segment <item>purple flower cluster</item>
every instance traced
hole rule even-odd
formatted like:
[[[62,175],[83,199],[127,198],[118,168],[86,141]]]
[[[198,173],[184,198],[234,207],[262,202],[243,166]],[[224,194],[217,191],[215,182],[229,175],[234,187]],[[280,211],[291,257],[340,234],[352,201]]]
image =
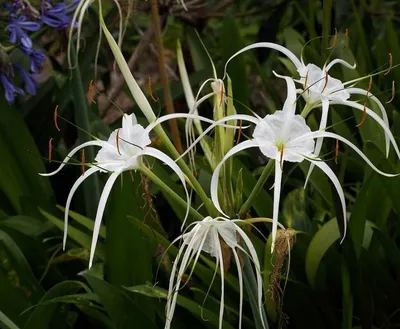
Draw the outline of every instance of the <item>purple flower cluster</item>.
[[[23,54],[29,58],[29,71],[19,65],[11,63],[6,53],[2,49],[2,44],[0,39],[0,86],[4,88],[6,100],[10,103],[14,102],[16,95],[22,95],[26,92],[32,95],[36,94],[37,83],[34,78],[43,66],[45,55],[41,50],[34,49],[32,40],[30,34],[37,31],[43,26],[47,26],[51,28],[60,29],[68,27],[71,23],[72,19],[71,14],[80,0],[74,0],[71,3],[67,0],[53,4],[50,0],[41,0],[41,4],[39,9],[34,8],[27,0],[5,0],[0,6],[0,11],[9,12],[6,16],[10,23],[4,28],[8,33],[9,43],[18,47]],[[16,82],[17,74],[24,87],[24,90],[16,86]]]

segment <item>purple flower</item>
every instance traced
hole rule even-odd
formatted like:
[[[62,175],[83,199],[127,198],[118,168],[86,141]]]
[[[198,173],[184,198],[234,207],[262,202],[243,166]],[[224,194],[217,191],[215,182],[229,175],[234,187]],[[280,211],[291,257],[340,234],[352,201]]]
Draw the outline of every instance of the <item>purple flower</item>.
[[[32,48],[32,41],[25,31],[36,31],[40,29],[40,24],[36,22],[28,21],[25,15],[20,16],[16,18],[15,15],[11,15],[11,22],[6,28],[10,33],[10,42],[14,44],[20,41],[23,46],[27,48]]]
[[[60,29],[68,27],[71,23],[72,19],[69,15],[71,11],[79,2],[79,0],[75,0],[70,4],[68,6],[66,2],[60,2],[54,5],[50,5],[49,1],[44,3],[50,8],[44,9],[42,14],[40,18],[44,24],[54,28]]]
[[[35,76],[34,74],[30,73],[23,68],[19,65],[18,64],[14,64],[13,66],[19,74],[24,84],[24,87],[27,92],[32,95],[36,95],[37,83],[34,78]]]
[[[23,90],[15,86],[9,79],[6,75],[0,72],[0,81],[2,84],[5,91],[5,97],[9,104],[12,104],[14,101],[16,93],[17,94],[23,95],[24,94]]]
[[[39,72],[43,65],[45,57],[45,55],[42,51],[33,49],[34,48],[28,48],[21,45],[20,49],[23,53],[29,57],[30,61],[30,68],[32,72]]]

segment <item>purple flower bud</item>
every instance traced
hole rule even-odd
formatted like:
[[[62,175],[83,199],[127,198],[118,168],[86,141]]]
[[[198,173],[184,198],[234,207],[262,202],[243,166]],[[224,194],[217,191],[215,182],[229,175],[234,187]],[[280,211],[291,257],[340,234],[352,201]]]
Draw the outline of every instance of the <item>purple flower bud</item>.
[[[43,65],[45,57],[45,55],[42,51],[30,48],[24,47],[22,44],[20,48],[25,55],[29,56],[30,60],[30,68],[32,72],[39,72]]]
[[[8,103],[11,104],[14,102],[15,96],[17,94],[23,95],[24,94],[23,90],[15,86],[9,79],[6,75],[0,72],[0,81],[5,91],[5,97]]]
[[[24,87],[27,92],[32,95],[36,95],[37,83],[34,78],[35,76],[34,74],[30,73],[23,68],[19,65],[15,64],[13,65],[15,69],[19,74],[24,84]]]

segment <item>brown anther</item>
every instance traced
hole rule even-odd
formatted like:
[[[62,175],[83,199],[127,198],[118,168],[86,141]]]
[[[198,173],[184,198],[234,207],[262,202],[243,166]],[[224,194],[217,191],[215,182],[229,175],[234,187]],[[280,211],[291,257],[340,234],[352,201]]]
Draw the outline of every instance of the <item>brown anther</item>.
[[[116,138],[116,143],[118,154],[121,155],[121,153],[119,147],[119,136],[120,128],[117,129]]]
[[[395,81],[392,81],[392,94],[390,100],[385,103],[387,104],[391,103],[394,99],[395,95]]]
[[[338,164],[339,148],[339,140],[336,140],[335,155],[335,162],[336,166]]]
[[[393,60],[392,55],[393,54],[389,53],[389,66],[388,70],[384,73],[385,77],[390,72],[393,65]]]
[[[150,75],[148,78],[148,92],[150,96],[154,102],[158,102],[158,99],[155,98],[152,92],[152,79]]]
[[[82,177],[85,173],[85,150],[83,149],[81,153],[81,165]]]
[[[57,130],[60,132],[60,128],[59,128],[57,119],[58,117],[58,105],[56,105],[54,112],[53,118],[54,122],[54,124]]]
[[[307,85],[309,73],[309,71],[307,71],[305,78],[304,84],[303,88],[306,89],[307,89]]]
[[[240,120],[239,129],[237,138],[236,143],[236,145],[239,143],[241,135],[242,129],[242,120]]]
[[[284,144],[282,144],[282,147],[280,153],[280,167],[282,171],[283,169],[283,156],[284,148]]]
[[[322,89],[321,93],[323,93],[327,85],[328,81],[328,76],[329,78],[328,72],[325,72],[325,81],[323,89]]]
[[[89,84],[88,92],[89,102],[92,103],[96,104],[95,99],[94,101],[93,90],[94,86],[93,84],[93,80],[91,80]]]
[[[335,33],[331,46],[326,49],[331,49],[335,47],[337,43],[338,37],[338,33],[336,27],[335,29]]]
[[[356,127],[360,127],[365,121],[367,113],[366,108],[366,103],[364,103],[363,112],[361,120],[356,126]]]
[[[372,76],[370,76],[369,86],[368,87],[366,95],[368,97],[372,87],[373,79],[372,81]]]
[[[52,144],[53,138],[50,138],[49,142],[48,143],[48,161],[51,162],[52,160],[52,154],[53,146]]]

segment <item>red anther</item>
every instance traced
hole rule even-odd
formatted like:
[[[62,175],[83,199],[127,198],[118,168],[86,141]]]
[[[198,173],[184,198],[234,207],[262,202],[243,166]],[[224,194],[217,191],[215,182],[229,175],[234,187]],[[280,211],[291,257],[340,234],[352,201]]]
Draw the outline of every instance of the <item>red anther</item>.
[[[236,143],[236,145],[239,143],[241,135],[242,129],[242,120],[240,120],[239,129],[237,138]]]
[[[356,127],[359,127],[365,122],[367,113],[366,110],[366,103],[364,103],[363,112],[362,118],[360,122],[360,123],[357,124]]]
[[[339,140],[336,140],[335,155],[335,164],[338,164],[338,160],[336,159],[338,159],[339,151]]]
[[[323,88],[321,92],[322,93],[323,93],[327,85],[328,81],[328,76],[329,78],[328,72],[325,72],[325,83]]]
[[[119,147],[119,136],[120,128],[117,129],[116,138],[116,142],[117,150],[119,154],[120,156],[121,154]]]
[[[150,75],[148,78],[148,92],[153,101],[157,102],[159,100],[155,98],[152,92],[152,79]]]
[[[48,161],[51,162],[52,158],[52,152],[53,146],[52,144],[53,138],[50,138],[49,142],[48,143]]]
[[[395,94],[395,81],[392,81],[392,95],[389,101],[386,102],[386,104],[390,103],[394,100]]]
[[[223,105],[222,104],[223,99],[224,91],[223,85],[221,85],[220,94],[220,102],[219,106]]]
[[[60,132],[60,128],[59,128],[57,119],[58,117],[58,105],[56,105],[54,112],[53,118],[54,122],[54,124],[57,130]]]
[[[81,153],[81,165],[82,177],[85,173],[85,150],[83,149]]]
[[[342,51],[343,51],[345,47],[347,42],[348,42],[349,33],[347,28],[346,27],[345,34],[345,39],[342,43]]]
[[[335,29],[335,33],[332,44],[331,46],[326,49],[331,49],[335,47],[337,43],[338,37],[338,33],[336,27]]]
[[[93,96],[93,90],[94,86],[93,84],[93,80],[91,80],[89,86],[88,90],[89,102],[92,103],[96,104],[96,103]]]
[[[385,77],[390,72],[393,65],[393,60],[392,55],[393,54],[389,53],[389,66],[388,70],[384,73]]]

